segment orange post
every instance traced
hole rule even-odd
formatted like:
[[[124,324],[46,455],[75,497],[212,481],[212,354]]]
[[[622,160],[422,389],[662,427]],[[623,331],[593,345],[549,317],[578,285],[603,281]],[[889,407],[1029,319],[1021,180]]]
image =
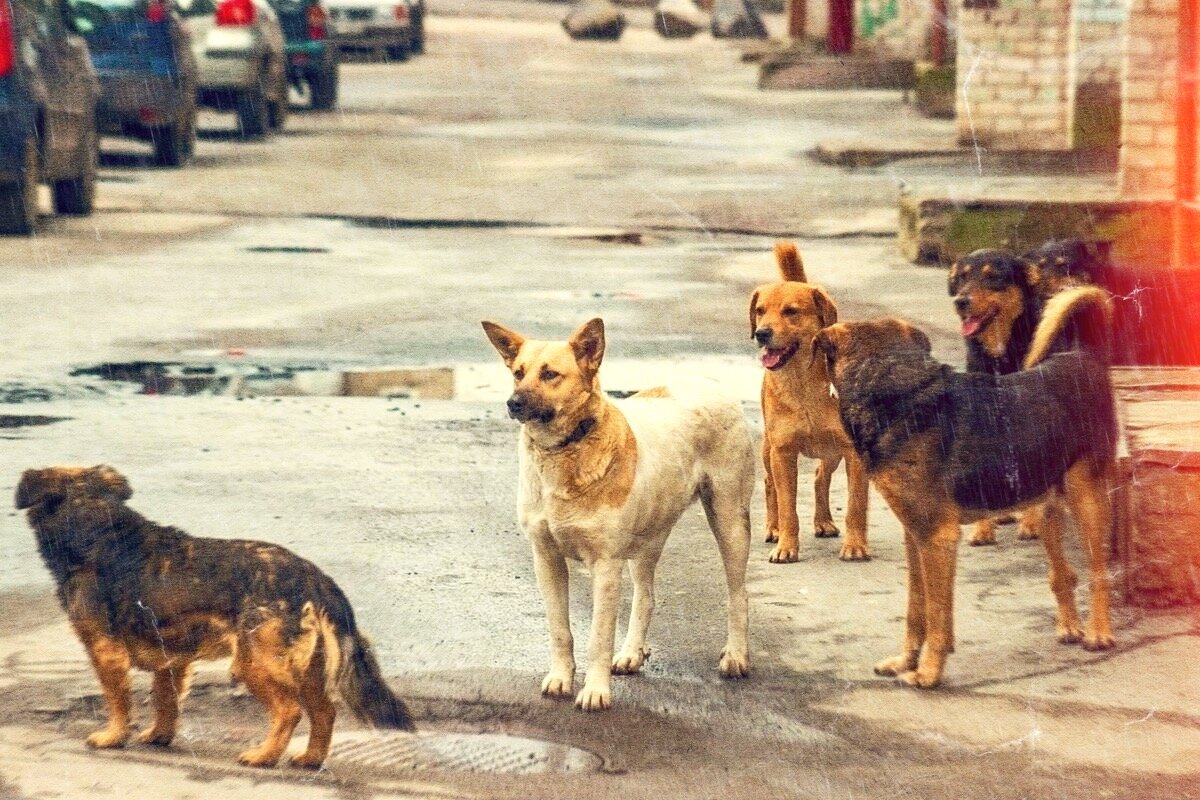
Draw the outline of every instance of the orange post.
[[[1179,6],[1176,129],[1176,190],[1173,264],[1176,269],[1200,267],[1197,257],[1197,210],[1196,206],[1197,172],[1197,74],[1200,67],[1197,39],[1200,29],[1198,22],[1199,0],[1180,0]]]
[[[804,38],[806,34],[807,16],[807,0],[789,0],[788,11],[788,36],[796,41]]]

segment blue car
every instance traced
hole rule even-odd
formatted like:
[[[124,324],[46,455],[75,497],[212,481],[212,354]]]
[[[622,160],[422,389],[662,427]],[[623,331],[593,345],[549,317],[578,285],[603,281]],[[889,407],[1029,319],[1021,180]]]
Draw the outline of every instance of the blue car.
[[[98,124],[102,133],[152,142],[156,160],[161,165],[174,167],[184,164],[194,152],[196,136],[196,69],[188,32],[170,0],[66,0],[76,29],[86,38],[102,91],[98,108]]]
[[[85,41],[73,33],[71,18],[58,0],[0,0],[0,233],[30,235],[38,225],[38,184],[49,183],[57,213],[89,215],[93,207],[97,167],[97,134],[94,122],[98,88]]]

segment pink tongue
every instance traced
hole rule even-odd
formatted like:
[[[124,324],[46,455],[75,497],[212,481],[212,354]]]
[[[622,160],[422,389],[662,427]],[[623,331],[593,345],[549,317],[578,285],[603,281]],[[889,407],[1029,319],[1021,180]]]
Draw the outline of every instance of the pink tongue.
[[[977,317],[972,317],[962,321],[961,332],[963,337],[969,337],[977,333],[981,325],[982,319]]]
[[[761,354],[761,362],[764,367],[769,370],[777,368],[783,360],[784,351],[780,350],[763,350]]]

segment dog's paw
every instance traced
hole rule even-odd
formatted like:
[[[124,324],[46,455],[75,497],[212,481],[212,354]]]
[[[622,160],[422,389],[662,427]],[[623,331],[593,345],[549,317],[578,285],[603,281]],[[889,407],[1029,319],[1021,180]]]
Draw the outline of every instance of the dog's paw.
[[[242,752],[238,757],[238,762],[245,766],[266,768],[275,766],[280,755],[273,753],[264,747],[260,747]]]
[[[866,561],[871,559],[869,548],[865,542],[849,540],[842,545],[839,554],[839,558],[844,561]]]
[[[1064,644],[1075,644],[1081,642],[1084,637],[1082,629],[1076,624],[1066,624],[1060,623],[1056,625],[1056,638],[1059,643]]]
[[[940,675],[936,675],[924,673],[920,670],[912,670],[899,674],[896,681],[903,686],[920,689],[930,689],[934,688],[940,684]]]
[[[1040,532],[1035,524],[1027,522],[1023,519],[1018,526],[1018,531],[1017,538],[1021,541],[1035,541],[1040,539]]]
[[[651,651],[647,648],[641,648],[636,651],[629,653],[622,652],[615,657],[612,663],[612,674],[617,675],[625,675],[634,674],[638,672],[645,661],[649,659]]]
[[[968,539],[969,546],[982,546],[995,545],[997,541],[994,530],[988,531],[982,531],[976,530]]]
[[[999,517],[995,520],[997,524],[1004,525],[1011,524],[1017,521],[1017,519],[1015,515],[1011,513],[1005,514]]]
[[[911,656],[902,654],[877,662],[874,667],[875,674],[887,677],[895,677],[911,671],[915,669],[917,663],[917,659],[915,653]]]
[[[840,531],[832,520],[814,520],[814,536],[817,538],[830,538],[840,536]]]
[[[786,547],[779,543],[772,551],[769,557],[769,563],[793,563],[799,561],[798,546]]]
[[[611,690],[607,687],[602,688],[590,687],[586,683],[575,699],[575,706],[584,711],[590,712],[608,710],[611,706]]]
[[[173,740],[175,733],[173,730],[160,730],[156,727],[151,727],[142,731],[136,738],[139,743],[152,746],[163,747],[169,746]]]
[[[573,693],[573,675],[569,673],[550,671],[542,682],[541,695],[552,698],[570,698]]]
[[[314,770],[319,769],[324,761],[324,757],[309,753],[306,751],[292,757],[289,762],[292,767]]]
[[[126,743],[129,733],[127,729],[123,728],[106,727],[89,735],[86,740],[87,746],[94,749],[106,749],[123,747]]]
[[[1083,648],[1088,651],[1097,652],[1112,649],[1115,645],[1115,637],[1110,633],[1094,633],[1089,631],[1087,635],[1083,637]]]
[[[735,652],[727,648],[721,654],[718,669],[721,677],[729,679],[737,679],[749,677],[750,671],[750,662],[748,654],[744,652]]]
[[[773,528],[768,528],[765,538],[765,543],[774,543],[778,541],[779,537],[778,531]]]

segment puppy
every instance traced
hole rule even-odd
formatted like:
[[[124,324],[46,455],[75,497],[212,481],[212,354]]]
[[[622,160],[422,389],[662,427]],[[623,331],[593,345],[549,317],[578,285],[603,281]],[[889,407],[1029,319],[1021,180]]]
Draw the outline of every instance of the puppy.
[[[153,672],[154,723],[137,737],[141,743],[166,747],[172,741],[195,661],[233,656],[232,673],[268,708],[272,728],[263,744],[238,756],[241,764],[272,767],[281,757],[304,710],[312,726],[307,750],[291,759],[293,766],[316,769],[328,754],[336,711],[332,700],[338,692],[360,719],[388,728],[414,729],[405,704],[388,689],[368,642],[358,631],[350,604],[336,584],[311,563],[278,546],[262,542],[198,538],[148,520],[124,504],[133,494],[128,481],[110,466],[88,468],[57,467],[25,470],[16,491],[16,507],[25,510],[43,560],[57,583],[59,599],[97,672],[109,711],[108,725],[86,739],[91,748],[121,747],[127,741],[131,726],[130,667]]]
[[[837,307],[824,289],[808,284],[801,259],[794,244],[779,243],[774,250],[782,281],[757,287],[752,296],[749,308],[751,337],[759,346],[764,373],[761,394],[764,429],[762,456],[765,474],[767,541],[777,543],[768,560],[774,563],[798,561],[799,523],[797,507],[798,456],[816,459],[814,528],[816,537],[831,537],[840,534],[831,515],[829,492],[832,475],[845,458],[849,492],[846,520],[847,537],[839,553],[842,560],[865,560],[870,557],[866,534],[869,485],[865,470],[841,424],[836,403],[830,396],[823,362],[813,364],[807,356],[816,333],[837,321]]]
[[[928,339],[900,321],[839,324],[823,330],[813,342],[814,357],[823,357],[840,401],[841,417],[876,486],[904,526],[909,578],[906,632],[901,653],[876,665],[877,674],[897,676],[906,684],[926,688],[940,683],[946,657],[953,649],[953,586],[959,525],[1063,495],[1083,537],[1091,568],[1090,620],[1083,631],[1074,600],[1075,575],[1063,556],[1061,503],[1046,504],[1042,536],[1050,562],[1050,585],[1058,605],[1056,633],[1060,642],[1082,642],[1087,650],[1112,648],[1107,561],[1111,512],[1108,493],[1117,443],[1117,422],[1104,345],[1073,349],[1062,335],[1071,325],[1107,332],[1111,318],[1111,299],[1097,287],[1077,287],[1060,293],[1050,300],[1034,337],[1024,371],[1001,376],[957,373],[929,357]]]
[[[569,697],[573,690],[575,666],[569,616],[567,558],[582,561],[593,576],[593,613],[586,678],[574,704],[585,711],[604,710],[611,706],[610,674],[635,674],[649,655],[646,637],[654,602],[652,579],[667,536],[683,511],[700,498],[722,557],[728,589],[728,637],[718,665],[721,676],[735,678],[748,676],[748,603],[745,580],[750,538],[749,510],[754,474],[752,438],[740,404],[703,392],[683,393],[663,388],[644,391],[620,403],[610,402],[599,388],[598,371],[606,350],[603,321],[595,318],[578,328],[566,342],[535,341],[490,321],[481,325],[512,374],[514,387],[506,409],[522,426],[519,448],[518,518],[532,545],[537,578],[546,603],[551,642],[551,667],[541,686],[544,696]],[[635,592],[627,635],[618,655],[613,656],[622,567],[628,562]]]
[[[1094,284],[1097,272],[1107,267],[1107,245],[1091,246],[1079,238],[1061,240],[1050,240],[1037,249],[1025,254],[1023,259],[1026,264],[1028,283],[1035,288],[1039,299],[1043,304],[1060,291],[1077,286]]]

